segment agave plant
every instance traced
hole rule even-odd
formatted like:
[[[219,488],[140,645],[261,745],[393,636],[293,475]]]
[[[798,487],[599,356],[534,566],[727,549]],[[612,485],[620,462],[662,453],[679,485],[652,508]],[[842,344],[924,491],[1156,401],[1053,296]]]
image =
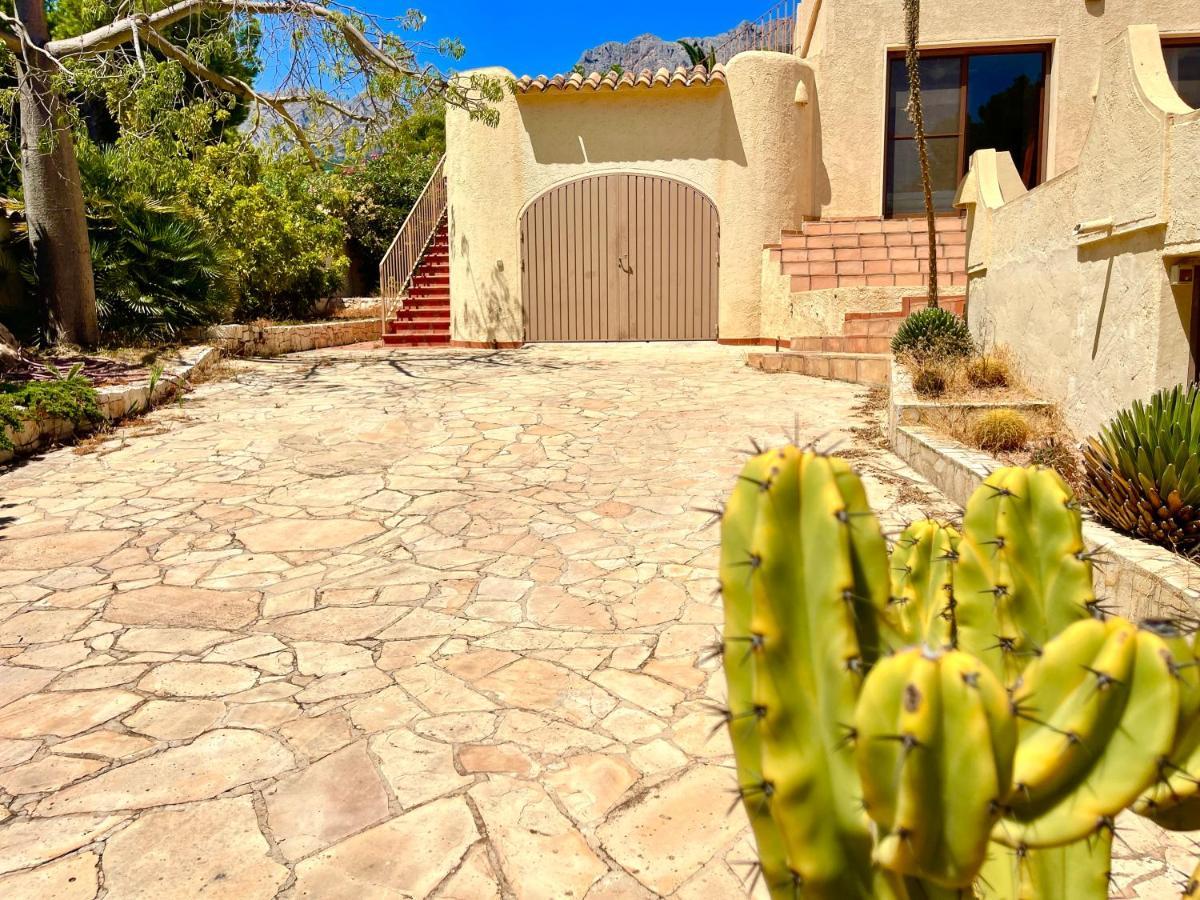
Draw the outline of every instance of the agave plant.
[[[1098,437],[1088,438],[1083,451],[1088,503],[1100,518],[1117,529],[1183,553],[1195,552],[1200,546],[1200,389],[1180,385],[1157,393],[1146,403],[1136,401],[1102,428]]]

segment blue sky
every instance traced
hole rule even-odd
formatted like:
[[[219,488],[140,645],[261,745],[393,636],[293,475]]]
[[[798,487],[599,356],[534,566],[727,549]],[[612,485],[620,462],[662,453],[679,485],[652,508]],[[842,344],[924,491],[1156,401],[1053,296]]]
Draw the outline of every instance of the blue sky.
[[[487,65],[503,65],[517,74],[553,74],[569,70],[583,50],[607,40],[626,40],[648,31],[668,40],[687,35],[712,35],[730,29],[744,19],[754,19],[771,5],[772,0],[758,0],[745,5],[699,0],[683,4],[647,2],[643,0],[607,0],[554,3],[525,0],[521,2],[498,3],[479,0],[419,0],[415,4],[427,17],[423,38],[457,37],[466,45],[467,56],[454,67],[461,69]],[[381,0],[358,0],[359,7],[367,12],[394,16],[404,8]]]

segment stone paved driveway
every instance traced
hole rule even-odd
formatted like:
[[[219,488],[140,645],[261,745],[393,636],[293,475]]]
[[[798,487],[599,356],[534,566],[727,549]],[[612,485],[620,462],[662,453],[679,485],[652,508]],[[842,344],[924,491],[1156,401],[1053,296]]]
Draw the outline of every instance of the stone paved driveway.
[[[888,522],[950,508],[850,426],[863,423],[862,392],[847,385],[750,371],[735,351],[709,346],[626,345],[491,352],[326,352],[239,365],[237,380],[211,384],[83,455],[62,449],[0,476],[0,896],[7,898],[459,898],[735,898],[752,851],[732,799],[727,741],[705,705],[722,697],[722,677],[701,655],[717,634],[719,604],[713,595],[716,533],[692,507],[713,504],[727,491],[751,435],[777,440],[797,422],[802,439],[838,443],[859,463]],[[1136,830],[1121,878],[1163,888],[1178,880],[1161,840]]]

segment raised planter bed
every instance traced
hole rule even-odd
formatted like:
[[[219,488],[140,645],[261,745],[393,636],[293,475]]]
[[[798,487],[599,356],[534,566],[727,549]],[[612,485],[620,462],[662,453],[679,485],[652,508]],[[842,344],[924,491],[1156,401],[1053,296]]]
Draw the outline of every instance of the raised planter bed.
[[[207,330],[205,339],[231,355],[246,357],[271,357],[296,352],[375,341],[381,340],[381,323],[378,317],[286,325],[235,324],[215,326]]]
[[[109,422],[115,422],[131,414],[149,409],[154,403],[174,394],[182,384],[203,373],[219,360],[222,351],[210,346],[193,346],[180,351],[181,362],[162,372],[152,387],[149,378],[140,382],[96,387],[98,404],[104,419]],[[52,443],[68,440],[79,430],[72,421],[56,418],[25,420],[18,429],[6,429],[14,450],[0,449],[0,463],[6,462],[16,456],[26,455]]]

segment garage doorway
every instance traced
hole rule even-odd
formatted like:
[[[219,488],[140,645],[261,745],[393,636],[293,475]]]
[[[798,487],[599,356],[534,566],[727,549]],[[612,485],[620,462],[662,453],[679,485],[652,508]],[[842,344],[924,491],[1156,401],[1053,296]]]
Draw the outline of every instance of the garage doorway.
[[[719,225],[716,207],[705,195],[684,183],[661,177],[632,174],[596,175],[563,184],[543,194],[528,207],[521,220],[522,291],[526,341],[708,340],[717,338],[719,242]]]

